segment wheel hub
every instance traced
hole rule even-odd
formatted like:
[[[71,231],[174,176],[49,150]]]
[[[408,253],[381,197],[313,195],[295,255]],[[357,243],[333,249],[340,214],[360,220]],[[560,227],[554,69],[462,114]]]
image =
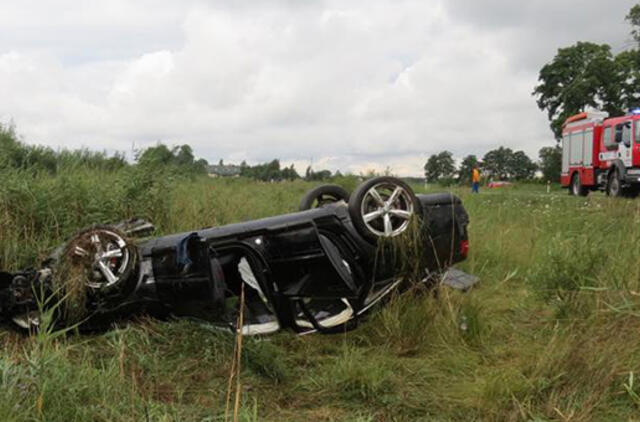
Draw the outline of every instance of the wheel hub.
[[[367,229],[378,236],[385,237],[393,237],[399,235],[407,229],[414,211],[413,203],[408,192],[400,186],[390,183],[380,183],[369,189],[364,196],[361,209],[361,213]]]
[[[72,257],[78,261],[86,268],[88,275],[86,283],[87,286],[95,289],[99,289],[112,286],[120,282],[125,272],[131,258],[127,246],[126,241],[118,234],[109,230],[97,230],[86,234],[76,241],[72,251]]]

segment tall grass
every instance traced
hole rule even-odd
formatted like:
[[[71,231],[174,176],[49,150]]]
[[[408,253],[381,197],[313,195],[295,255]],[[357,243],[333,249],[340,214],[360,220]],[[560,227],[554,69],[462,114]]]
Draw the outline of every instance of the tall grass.
[[[542,186],[525,187],[473,195],[458,189],[470,214],[471,255],[461,268],[480,277],[482,282],[467,294],[440,288],[434,295],[414,292],[399,296],[350,333],[298,337],[290,333],[245,339],[242,358],[243,400],[240,413],[243,420],[357,420],[361,421],[402,420],[633,420],[640,410],[640,329],[640,201],[611,200],[601,195],[576,199],[557,192],[546,194]],[[56,336],[52,333],[27,338],[7,328],[0,333],[3,350],[0,359],[0,419],[61,421],[220,420],[224,417],[226,383],[232,359],[234,338],[195,321],[159,321],[141,319],[97,336]],[[241,221],[295,211],[302,194],[313,185],[306,182],[258,183],[243,179],[191,178],[130,165],[116,170],[76,166],[57,173],[10,168],[0,170],[0,268],[11,270],[36,264],[56,246],[79,229],[95,223],[107,223],[135,216],[150,218],[163,234]],[[346,187],[353,188],[353,179],[344,179]]]

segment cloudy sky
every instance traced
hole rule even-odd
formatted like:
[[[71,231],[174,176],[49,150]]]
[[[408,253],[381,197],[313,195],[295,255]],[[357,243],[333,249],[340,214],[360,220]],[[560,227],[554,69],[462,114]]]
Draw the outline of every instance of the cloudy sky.
[[[277,157],[303,171],[310,161],[317,168],[357,172],[388,167],[399,175],[419,175],[428,155],[448,148],[458,157],[471,153],[479,155],[501,145],[523,150],[535,159],[539,148],[554,142],[544,113],[538,110],[531,95],[540,67],[553,58],[557,49],[580,40],[609,43],[615,53],[631,46],[629,28],[623,19],[636,0],[533,0],[526,2],[507,0],[391,0],[335,1],[303,0],[170,1],[156,0],[64,1],[0,0],[0,123],[12,122],[26,142],[51,146],[128,152],[161,141],[168,144],[189,143],[198,156],[214,161],[258,163]]]

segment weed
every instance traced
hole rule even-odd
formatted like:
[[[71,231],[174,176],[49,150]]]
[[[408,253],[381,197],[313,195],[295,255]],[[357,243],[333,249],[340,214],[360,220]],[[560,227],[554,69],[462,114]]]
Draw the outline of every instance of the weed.
[[[442,287],[435,295],[410,292],[398,296],[363,322],[356,330],[341,335],[297,337],[285,332],[265,339],[245,339],[242,368],[242,398],[238,412],[240,420],[412,420],[630,420],[637,418],[640,333],[637,328],[640,316],[640,206],[638,201],[613,200],[597,194],[586,199],[545,192],[543,186],[522,185],[505,192],[487,191],[475,196],[458,189],[470,216],[470,257],[459,267],[480,277],[481,283],[466,295]],[[233,352],[234,338],[197,321],[156,321],[143,318],[102,334],[71,337],[47,328],[31,338],[3,330],[0,363],[0,419],[12,421],[137,420],[223,420],[226,388]],[[0,268],[11,270],[36,264],[76,232],[95,223],[106,224],[136,215],[152,219],[161,234],[236,222],[295,211],[301,195],[314,185],[306,182],[258,183],[243,179],[194,178],[131,167],[112,169],[70,165],[63,170],[4,168],[0,173]],[[49,316],[41,317],[46,328]]]

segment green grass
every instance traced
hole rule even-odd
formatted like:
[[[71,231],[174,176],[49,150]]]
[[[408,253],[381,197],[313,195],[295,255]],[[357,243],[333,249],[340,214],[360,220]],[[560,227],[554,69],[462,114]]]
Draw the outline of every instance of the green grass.
[[[480,277],[482,282],[468,294],[442,289],[437,294],[413,293],[400,296],[353,331],[344,334],[299,336],[284,332],[265,338],[245,338],[243,353],[241,420],[308,421],[409,421],[418,420],[575,421],[640,420],[640,201],[611,200],[599,194],[586,198],[572,198],[556,188],[547,195],[544,186],[528,185],[470,195],[467,189],[453,188],[463,199],[471,218],[469,259],[459,267]],[[0,332],[0,392],[0,419],[58,421],[177,421],[224,420],[226,389],[235,339],[196,321],[161,322],[142,318],[101,335],[24,337],[8,329]],[[138,214],[154,220],[161,234],[247,220],[296,210],[301,195],[313,185],[302,181],[270,184],[238,179],[172,179],[166,175],[149,175],[134,168],[113,172],[77,169],[57,176],[4,172],[0,193],[0,268],[13,269],[35,264],[66,237],[92,223],[106,223]],[[351,189],[355,181],[344,179]]]

